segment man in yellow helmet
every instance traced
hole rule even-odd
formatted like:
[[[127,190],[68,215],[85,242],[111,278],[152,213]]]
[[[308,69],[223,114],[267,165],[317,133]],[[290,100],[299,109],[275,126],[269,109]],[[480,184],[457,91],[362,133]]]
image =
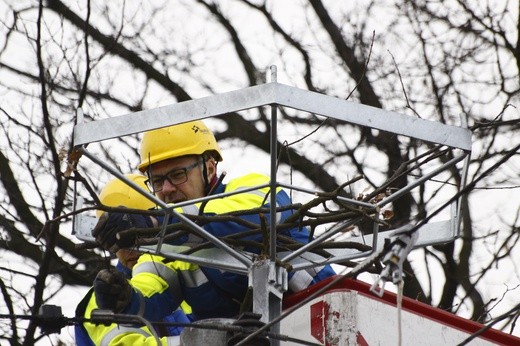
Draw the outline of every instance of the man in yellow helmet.
[[[210,216],[232,212],[262,208],[269,208],[269,188],[252,188],[268,184],[271,179],[267,176],[254,173],[230,180],[226,185],[217,179],[217,163],[223,160],[221,152],[213,134],[202,121],[194,121],[146,132],[143,137],[140,150],[141,162],[138,167],[140,171],[147,174],[149,188],[158,198],[167,203],[175,204],[204,197],[210,194],[217,194],[245,190],[241,193],[211,200],[204,204],[199,201],[175,210],[185,214]],[[189,303],[198,319],[214,317],[235,317],[246,294],[248,283],[247,276],[210,268],[201,267],[203,274],[198,281],[183,285],[184,298]],[[160,224],[162,220],[151,220],[150,216],[120,213],[110,213],[98,224],[92,233],[105,249],[115,249],[129,245],[117,240],[116,233],[129,228],[128,224]],[[239,235],[249,230],[244,224],[261,225],[259,213],[244,213],[240,216],[245,222],[222,221],[205,224],[203,228],[212,235],[220,238],[231,235]],[[330,265],[318,267],[289,273],[289,290],[295,292],[335,274]],[[308,229],[296,227],[278,232],[303,244],[308,242],[309,234]],[[190,233],[175,240],[175,244],[195,245],[205,241],[198,236]],[[276,200],[277,206],[291,205],[291,201],[286,192],[279,187],[276,192]],[[256,244],[262,244],[262,235],[258,233],[241,238]],[[291,215],[294,211],[287,209],[277,213],[277,222],[281,222]],[[260,250],[258,246],[242,246],[243,251],[259,254]],[[131,223],[121,223],[123,219],[131,220]],[[267,212],[264,216],[269,219]]]
[[[191,307],[184,302],[179,303],[182,299],[178,285],[178,279],[171,275],[163,274],[168,272],[175,273],[187,265],[177,261],[169,261],[165,263],[164,258],[140,253],[130,248],[121,248],[115,252],[118,262],[115,269],[104,269],[99,272],[92,288],[78,305],[76,312],[77,317],[90,318],[93,310],[98,308],[111,310],[117,313],[138,314],[150,321],[157,321],[173,323],[190,323],[193,319],[186,314],[191,315]],[[147,327],[114,324],[95,324],[86,322],[75,326],[75,332],[76,344],[80,346],[87,345],[137,344],[142,345],[149,344],[155,344],[155,339]],[[98,197],[103,206],[114,207],[122,206],[134,209],[146,210],[154,207],[154,203],[119,179],[113,179],[106,184]],[[161,342],[170,345],[174,341],[172,337],[178,336],[183,329],[173,325],[154,329],[157,335],[162,337]],[[146,177],[139,174],[129,174],[125,176],[142,188],[147,189],[145,183]],[[160,280],[149,280],[148,277],[156,275]],[[102,212],[98,209],[97,216],[101,216]]]

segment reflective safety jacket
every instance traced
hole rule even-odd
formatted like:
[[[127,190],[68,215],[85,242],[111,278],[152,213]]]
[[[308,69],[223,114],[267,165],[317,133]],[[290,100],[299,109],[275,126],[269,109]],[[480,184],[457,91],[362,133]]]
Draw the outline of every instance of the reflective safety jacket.
[[[265,220],[269,223],[269,186],[248,191],[253,187],[268,184],[271,179],[267,176],[253,173],[231,180],[226,184],[221,183],[214,188],[213,195],[244,190],[244,192],[211,200],[206,203],[197,203],[183,207],[174,208],[176,211],[185,214],[211,216],[241,211],[240,218],[245,222],[223,221],[214,221],[204,225],[204,229],[214,236],[220,238],[249,231],[252,227],[259,228],[261,223],[261,217],[258,212],[249,214],[243,211],[260,208],[264,209],[262,213]],[[194,266],[180,274],[185,283],[182,288],[184,299],[190,304],[197,319],[217,317],[236,317],[247,290],[248,284],[247,276],[211,268]],[[335,274],[330,265],[326,265],[289,273],[289,292],[296,292]],[[303,244],[309,242],[309,231],[304,227],[295,227],[278,232]],[[194,234],[190,233],[174,241],[173,245],[187,245],[191,246],[199,244],[205,240]],[[278,188],[276,192],[276,198],[277,208],[292,204],[290,198],[283,189]],[[277,213],[275,222],[280,223],[293,214],[293,210],[287,209]],[[254,242],[261,245],[263,238],[261,232],[240,239]],[[257,255],[260,251],[258,246],[243,246],[243,250]],[[277,246],[283,248],[283,244],[279,242]],[[178,222],[173,219],[171,223]]]
[[[177,270],[184,264],[178,261],[170,261],[167,265],[163,264],[163,257],[142,254],[132,271],[132,276],[129,281],[134,290],[130,303],[121,314],[139,315],[148,321],[156,321],[180,323],[189,323],[193,321],[191,307],[181,300],[173,288],[179,285],[175,282]],[[146,326],[114,323],[105,325],[86,322],[75,326],[75,332],[76,344],[81,346],[100,345],[112,346],[117,345],[156,345],[156,339]],[[182,327],[165,325],[154,329],[155,334],[160,337],[162,345],[178,345]],[[91,289],[77,306],[76,317],[90,318],[93,310],[98,308],[93,288]],[[154,268],[151,274],[145,271],[150,268]],[[149,279],[150,275],[154,276],[154,280]]]

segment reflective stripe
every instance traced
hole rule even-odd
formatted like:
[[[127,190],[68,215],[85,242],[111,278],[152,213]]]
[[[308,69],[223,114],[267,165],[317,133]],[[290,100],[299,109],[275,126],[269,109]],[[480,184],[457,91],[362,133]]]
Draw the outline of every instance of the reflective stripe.
[[[194,215],[198,215],[199,211],[199,209],[197,205],[189,205],[185,206],[178,209],[181,209],[183,214]]]
[[[180,336],[170,336],[166,338],[167,344],[167,346],[179,346],[181,345],[180,340]]]
[[[293,292],[297,292],[302,290],[308,287],[311,283],[313,279],[313,275],[312,277],[307,271],[303,270],[302,271],[298,271],[294,273],[289,281],[288,288]]]
[[[325,266],[318,266],[320,267],[315,267],[307,269],[307,271],[311,276],[315,277],[321,270],[325,268]]]
[[[311,284],[314,278],[325,266],[320,266],[316,267],[310,268],[304,270],[296,271],[289,281],[288,287],[292,292],[296,292],[306,288]],[[305,261],[312,261],[315,263],[323,263],[325,260],[325,258],[319,255],[312,253],[308,252],[290,261],[292,264],[296,264],[301,263]],[[278,257],[283,257],[289,254],[289,251],[282,251],[278,253]]]
[[[146,337],[150,337],[151,335],[147,332],[139,328],[133,327],[129,327],[121,325],[117,325],[116,327],[112,329],[107,333],[105,335],[101,341],[100,346],[109,346],[110,342],[116,337],[120,335],[125,334],[133,333],[142,335]]]
[[[262,198],[263,201],[268,191],[264,192],[261,190],[252,190],[254,191],[249,191],[248,194],[250,194],[258,196]],[[281,212],[277,212],[276,218],[276,222],[277,224],[280,223],[282,217],[282,213]],[[280,206],[277,201],[276,208],[280,207]],[[236,190],[238,191],[241,190],[240,188]],[[262,190],[265,190],[269,188],[266,188]],[[261,207],[261,205],[258,205],[258,207]],[[267,199],[266,202],[269,202]]]
[[[175,209],[183,214],[190,215],[198,215],[199,213],[199,209],[198,205],[188,205],[186,206]],[[203,243],[204,239],[197,235],[191,232],[189,232],[188,236],[188,240],[184,243],[190,246],[194,246],[192,245]]]
[[[208,282],[208,280],[204,273],[203,273],[201,269],[196,269],[198,270],[184,270],[180,272],[182,278],[185,286],[188,288],[194,288],[202,285],[203,284]]]
[[[158,276],[164,280],[168,285],[168,289],[172,294],[172,295],[175,300],[175,305],[179,305],[184,299],[182,291],[178,273],[160,262],[154,261],[148,262],[141,262],[134,266],[132,273],[134,277],[141,273],[149,273],[154,274]]]
[[[137,314],[139,316],[143,316],[145,311],[145,304],[144,297],[140,291],[134,289],[139,298],[139,310]]]
[[[260,190],[253,190],[246,193],[254,195],[261,197],[263,199],[264,199],[268,191],[264,192]],[[244,187],[236,190],[237,191],[244,190],[248,187]]]
[[[276,224],[279,224],[281,222],[282,216],[282,212],[277,212],[276,215]],[[277,202],[276,207],[276,208],[280,207],[280,206]]]

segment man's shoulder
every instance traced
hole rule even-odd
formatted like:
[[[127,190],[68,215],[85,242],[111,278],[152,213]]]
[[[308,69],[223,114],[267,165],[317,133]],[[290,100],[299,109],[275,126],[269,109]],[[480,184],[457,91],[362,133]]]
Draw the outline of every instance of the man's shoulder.
[[[241,187],[248,187],[252,186],[265,184],[270,181],[270,177],[264,174],[258,173],[252,172],[254,173],[249,173],[241,176],[230,179],[227,184],[227,190],[234,190]]]

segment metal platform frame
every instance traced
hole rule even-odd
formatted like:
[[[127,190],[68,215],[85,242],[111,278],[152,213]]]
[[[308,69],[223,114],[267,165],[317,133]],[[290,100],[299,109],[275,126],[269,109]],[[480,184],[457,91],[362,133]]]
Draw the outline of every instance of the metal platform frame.
[[[447,125],[376,108],[278,83],[276,79],[276,66],[271,66],[269,83],[152,109],[85,123],[81,110],[77,116],[77,124],[74,128],[74,146],[87,157],[138,191],[163,209],[167,219],[172,216],[184,223],[197,234],[214,244],[216,248],[203,250],[187,255],[178,253],[186,248],[159,243],[155,246],[140,247],[140,251],[158,254],[162,256],[247,275],[253,289],[253,311],[262,315],[262,321],[267,322],[280,314],[282,297],[287,288],[287,270],[276,265],[277,260],[291,264],[294,271],[369,256],[382,247],[384,239],[390,236],[391,231],[380,232],[376,221],[372,234],[348,240],[372,245],[370,252],[351,249],[328,249],[331,258],[322,258],[308,251],[340,231],[341,227],[332,227],[298,250],[288,253],[276,253],[276,233],[271,231],[269,242],[271,251],[268,259],[256,260],[250,255],[236,250],[208,232],[148,192],[143,190],[117,170],[100,160],[86,149],[87,144],[182,123],[226,114],[264,106],[271,107],[270,151],[271,177],[270,183],[256,188],[269,187],[273,192],[278,186],[311,194],[316,192],[278,182],[276,169],[277,137],[277,114],[279,107],[286,107],[344,121],[349,123],[397,134],[460,150],[451,160],[377,203],[366,203],[353,199],[339,197],[343,202],[371,209],[377,215],[383,207],[438,174],[464,160],[462,189],[465,185],[471,150],[471,132],[467,128]],[[456,197],[451,207],[451,219],[424,224],[418,230],[419,236],[415,247],[444,243],[454,240],[459,234],[459,223],[460,202]],[[77,214],[74,223],[75,234],[81,240],[91,240],[90,231],[96,219]],[[270,225],[276,225],[276,193],[270,193]],[[211,199],[224,197],[230,194],[220,194],[175,204],[179,207]]]

